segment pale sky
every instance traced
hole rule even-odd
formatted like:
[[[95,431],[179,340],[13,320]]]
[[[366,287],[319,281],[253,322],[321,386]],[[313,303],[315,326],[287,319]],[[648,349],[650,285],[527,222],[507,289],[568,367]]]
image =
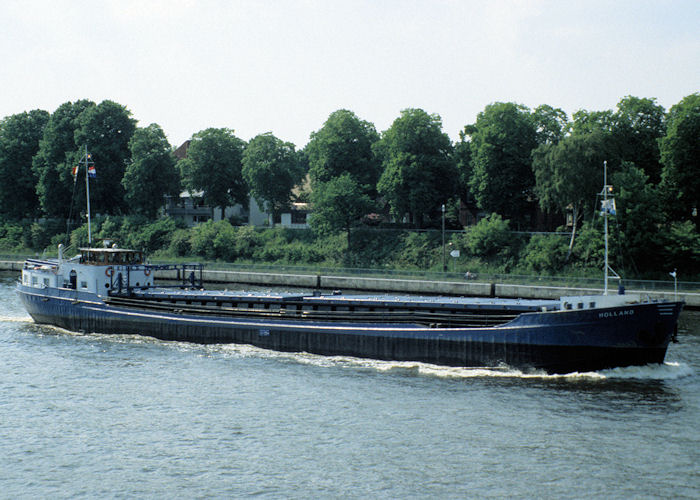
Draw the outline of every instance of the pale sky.
[[[39,108],[52,112],[65,101],[110,99],[126,106],[143,127],[155,122],[163,128],[172,146],[178,146],[195,132],[210,127],[228,127],[245,140],[267,131],[302,148],[333,111],[346,107],[381,131],[387,129],[404,108],[421,108],[442,117],[444,130],[455,141],[464,125],[473,123],[486,104],[509,100],[533,108],[543,103],[564,109],[570,115],[578,109],[611,110],[623,96],[654,97],[667,109],[685,96],[700,90],[700,0],[464,1],[377,0],[373,1],[292,0],[224,1],[207,0],[31,1],[0,0],[0,117]]]

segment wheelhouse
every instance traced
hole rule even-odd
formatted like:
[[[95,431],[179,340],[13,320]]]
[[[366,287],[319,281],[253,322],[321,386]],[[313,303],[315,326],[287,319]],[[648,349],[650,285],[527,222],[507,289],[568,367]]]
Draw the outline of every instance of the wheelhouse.
[[[80,254],[79,263],[81,264],[105,266],[106,265],[141,265],[145,263],[143,252],[134,250],[113,248],[79,248]]]

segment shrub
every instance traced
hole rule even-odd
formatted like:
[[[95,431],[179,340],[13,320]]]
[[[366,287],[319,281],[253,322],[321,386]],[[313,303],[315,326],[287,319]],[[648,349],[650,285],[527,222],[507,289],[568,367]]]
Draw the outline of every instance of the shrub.
[[[191,231],[188,229],[177,229],[172,235],[168,249],[171,254],[180,257],[188,256],[193,252],[190,244],[190,235]]]
[[[700,272],[700,236],[694,224],[690,221],[683,222],[673,222],[665,231],[664,238],[666,241],[664,248],[663,264],[668,271],[676,268],[685,274],[694,274]]]
[[[574,258],[574,262],[578,267],[602,269],[604,261],[604,237],[602,232],[593,222],[586,221],[582,225],[578,232],[574,245],[572,254]]]
[[[70,244],[73,248],[77,249],[83,247],[88,247],[88,229],[87,224],[79,227],[71,232],[70,240]]]
[[[254,226],[242,226],[238,228],[235,241],[235,251],[239,258],[251,258],[261,243],[261,236]]]
[[[224,260],[228,262],[232,262],[236,260],[238,255],[236,245],[236,230],[227,220],[223,223],[216,223],[216,232],[212,241],[213,250],[216,258]]]
[[[23,229],[21,225],[13,223],[6,223],[4,224],[0,224],[0,249],[3,250],[13,250],[12,251],[20,249],[23,245]]]
[[[124,224],[124,217],[116,216],[107,216],[102,225],[99,234],[99,238],[104,239],[112,239],[126,246],[126,244],[122,228]]]
[[[210,260],[216,259],[216,254],[213,243],[219,230],[219,226],[223,224],[231,225],[226,221],[214,222],[209,220],[204,223],[193,227],[190,240],[191,249],[194,254]]]
[[[481,220],[474,226],[468,229],[465,236],[466,240],[466,246],[472,255],[483,257],[489,260],[493,259],[498,256],[506,257],[510,254],[511,246],[511,233],[508,220],[503,220],[499,214],[493,213],[489,216]]]
[[[175,221],[170,218],[163,218],[146,225],[140,232],[135,233],[131,240],[134,248],[146,251],[148,253],[152,253],[160,249],[167,247],[173,235],[177,228]]]
[[[536,234],[531,237],[522,254],[521,259],[521,263],[526,267],[528,271],[539,273],[543,272],[554,273],[563,269],[566,263],[566,258],[568,250],[568,245],[565,238],[559,235],[542,235]]]
[[[435,255],[435,246],[432,244],[430,236],[426,233],[409,232],[404,237],[402,243],[402,250],[398,258],[397,262],[400,266],[407,267],[412,267],[422,269],[427,269],[431,267]]]
[[[27,247],[38,250],[42,250],[52,245],[52,240],[55,236],[61,234],[64,238],[65,225],[64,221],[60,219],[49,219],[40,223],[36,222],[32,223],[28,230],[24,233],[26,237],[24,242]]]

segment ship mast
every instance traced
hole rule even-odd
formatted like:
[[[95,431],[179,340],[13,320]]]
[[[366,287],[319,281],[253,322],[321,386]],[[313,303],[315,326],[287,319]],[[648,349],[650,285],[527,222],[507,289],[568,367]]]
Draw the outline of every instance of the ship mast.
[[[614,204],[614,198],[608,199],[608,194],[612,192],[612,186],[607,184],[607,161],[604,161],[604,185],[602,193],[602,209],[601,214],[604,218],[604,241],[605,247],[604,260],[604,295],[608,295],[608,291],[609,271],[617,278],[620,279],[620,276],[610,267],[609,262],[608,224],[608,216],[610,212],[615,213]]]
[[[93,163],[90,155],[87,149],[87,145],[84,146],[85,153],[83,157],[80,162],[85,164],[85,176],[86,188],[87,210],[88,234],[88,246],[91,246],[91,214],[90,201],[89,178],[89,168]]]

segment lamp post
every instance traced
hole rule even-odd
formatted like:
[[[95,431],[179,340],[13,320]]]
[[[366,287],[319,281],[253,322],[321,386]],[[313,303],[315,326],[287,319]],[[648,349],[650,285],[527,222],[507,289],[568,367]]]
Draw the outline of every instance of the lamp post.
[[[442,262],[443,260],[443,272],[447,271],[446,263],[445,244],[445,204],[442,204],[441,208],[442,214],[442,241],[443,257]]]

